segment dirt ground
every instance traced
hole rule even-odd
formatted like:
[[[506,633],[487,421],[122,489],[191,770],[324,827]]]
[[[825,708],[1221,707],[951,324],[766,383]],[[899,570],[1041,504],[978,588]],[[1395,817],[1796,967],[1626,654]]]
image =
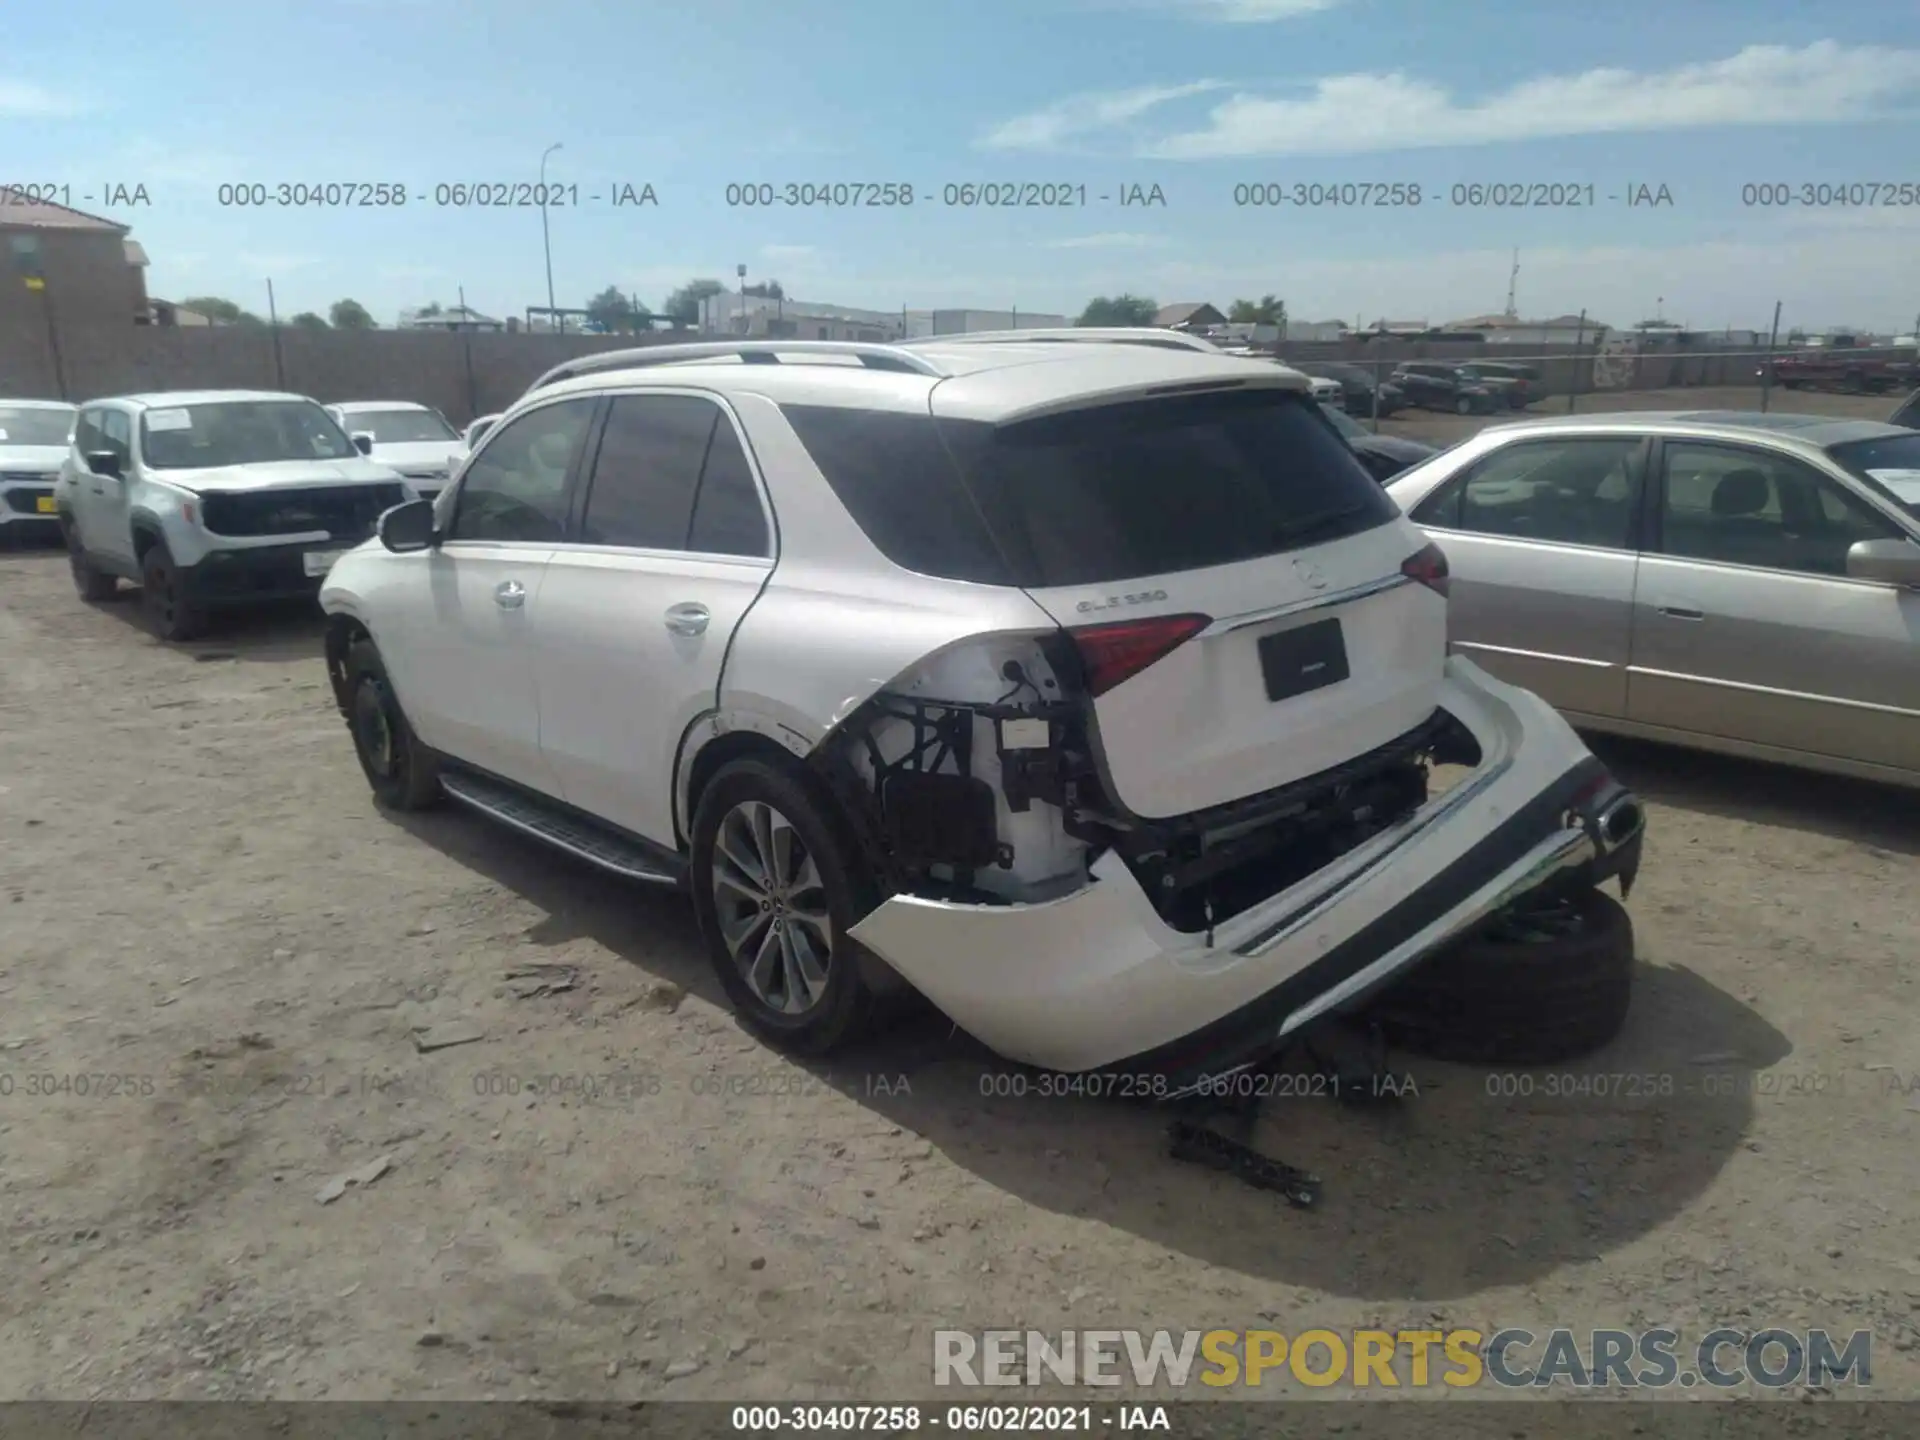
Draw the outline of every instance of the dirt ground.
[[[252,618],[189,650],[150,640],[133,603],[81,604],[55,551],[0,556],[0,1398],[956,1398],[931,1388],[931,1330],[941,1327],[1529,1326],[1872,1328],[1875,1393],[1918,1397],[1920,1028],[1912,960],[1920,807],[1910,795],[1642,746],[1601,752],[1650,801],[1650,848],[1631,905],[1643,959],[1628,1031],[1609,1051],[1560,1073],[1647,1077],[1634,1096],[1544,1095],[1548,1081],[1401,1059],[1418,1093],[1376,1110],[1302,1099],[1268,1107],[1259,1143],[1326,1179],[1324,1204],[1311,1213],[1163,1156],[1163,1115],[1094,1101],[992,1096],[1002,1065],[924,1015],[843,1065],[803,1069],[753,1042],[722,1007],[682,901],[629,887],[456,812],[399,822],[375,811],[323,682],[316,618],[302,611]],[[462,1027],[479,1038],[423,1054],[420,1027]],[[533,964],[564,987],[546,994],[509,974]]]

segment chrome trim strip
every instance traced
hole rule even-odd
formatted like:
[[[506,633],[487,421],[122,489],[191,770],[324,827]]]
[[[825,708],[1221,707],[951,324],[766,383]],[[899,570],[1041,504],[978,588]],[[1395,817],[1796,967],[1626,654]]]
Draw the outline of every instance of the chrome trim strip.
[[[1285,914],[1234,948],[1241,957],[1256,957],[1299,932],[1344,898],[1347,892],[1390,862],[1400,849],[1501,779],[1513,764],[1511,752],[1448,791],[1368,844],[1374,847],[1357,866],[1334,879],[1327,888],[1316,893],[1308,902]]]
[[[1294,615],[1342,604],[1414,583],[1412,577],[1396,573],[1331,593],[1313,596],[1306,599],[1217,619],[1195,638],[1209,638]]]
[[[1462,640],[1453,640],[1453,644],[1457,650],[1497,654],[1544,661],[1573,666],[1583,666],[1604,670],[1611,670],[1623,668],[1614,662],[1583,657],[1550,653]]]
[[[1281,1039],[1366,991],[1520,897],[1560,871],[1581,865],[1594,858],[1594,846],[1583,830],[1571,829],[1546,838],[1524,857],[1469,898],[1354,975],[1312,999],[1288,1016],[1278,1032]]]
[[[1628,665],[1628,674],[1681,682],[1756,695],[1881,714],[1920,719],[1920,712],[1912,709],[1834,696],[1814,694],[1697,674],[1673,672],[1641,666]]]
[[[672,887],[678,884],[677,878],[660,872],[624,867],[517,819],[458,788],[457,776],[442,776],[442,787],[448,795],[492,820],[615,875],[632,880]]]

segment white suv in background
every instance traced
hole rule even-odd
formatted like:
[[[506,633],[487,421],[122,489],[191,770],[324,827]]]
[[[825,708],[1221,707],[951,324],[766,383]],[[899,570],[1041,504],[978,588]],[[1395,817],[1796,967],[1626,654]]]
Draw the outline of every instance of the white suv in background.
[[[269,392],[211,391],[128,396],[92,401],[80,408],[54,493],[76,587],[89,602],[112,598],[121,578],[140,585],[149,619],[160,638],[182,642],[199,636],[218,609],[315,594],[328,567],[346,550],[371,537],[380,513],[417,495],[394,471],[365,458],[319,404],[302,396]]]
[[[467,444],[439,412],[424,405],[405,401],[358,401],[328,405],[327,411],[365,454],[400,473],[424,497],[430,498],[438,493],[467,452]]]
[[[1184,1084],[1254,1063],[1311,1020],[1345,1006],[1553,875],[1586,887],[1638,865],[1638,809],[1551,708],[1446,652],[1446,562],[1349,454],[1295,372],[1154,332],[950,336],[906,346],[772,341],[668,346],[583,357],[550,373],[504,415],[436,505],[400,506],[324,582],[329,675],[367,777],[382,803],[408,809],[447,796],[618,874],[690,889],[717,976],[743,1017],[763,1034],[817,1052],[848,1039],[901,978],[1005,1056],[1066,1071],[1152,1069]],[[1430,791],[1428,761],[1471,767],[1451,789]]]
[[[52,533],[58,521],[53,489],[60,467],[67,454],[76,411],[74,406],[62,402],[0,399],[0,545],[17,534]]]

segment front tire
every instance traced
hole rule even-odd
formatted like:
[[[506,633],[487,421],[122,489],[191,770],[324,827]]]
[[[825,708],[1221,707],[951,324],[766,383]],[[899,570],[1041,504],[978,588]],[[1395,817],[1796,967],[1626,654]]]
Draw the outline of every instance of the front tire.
[[[378,804],[390,810],[406,812],[430,808],[442,798],[438,754],[419,740],[401,709],[376,648],[369,639],[353,642],[347,653],[347,718],[358,758]]]
[[[1463,416],[1472,414],[1475,407],[1470,397],[1464,395],[1457,398],[1455,406],[1456,412]]]
[[[61,526],[62,536],[66,546],[71,574],[77,592],[82,600],[92,604],[113,600],[117,593],[117,579],[113,575],[100,571],[86,555],[76,531],[70,522],[63,520]]]
[[[199,638],[207,630],[207,615],[186,593],[182,577],[164,541],[155,541],[141,559],[142,601],[145,612],[158,638],[171,643],[183,643]]]
[[[824,1055],[859,1039],[875,1018],[876,998],[862,973],[860,950],[848,932],[877,902],[874,884],[830,807],[804,775],[774,757],[733,760],[718,772],[702,793],[692,825],[690,882],[697,916],[717,978],[745,1024],[771,1043],[802,1054]]]

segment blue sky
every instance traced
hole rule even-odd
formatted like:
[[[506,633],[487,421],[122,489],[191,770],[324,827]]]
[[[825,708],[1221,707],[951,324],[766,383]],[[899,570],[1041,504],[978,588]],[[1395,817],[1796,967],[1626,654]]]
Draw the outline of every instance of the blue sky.
[[[1587,310],[1617,326],[1655,312],[1698,326],[1765,325],[1778,298],[1788,324],[1910,326],[1920,307],[1920,206],[1744,207],[1742,184],[1920,183],[1920,10],[1906,0],[1847,5],[1769,0],[1519,0],[636,0],[619,5],[437,0],[73,0],[12,7],[0,78],[0,183],[68,184],[76,204],[130,223],[152,256],[155,295],[223,294],[261,311],[271,275],[283,315],[353,295],[387,324],[401,307],[456,298],[497,314],[545,302],[539,211],[437,208],[438,183],[531,181],[550,143],[549,180],[579,186],[582,205],[549,213],[559,303],[617,284],[653,304],[691,275],[777,277],[792,297],[882,308],[964,306],[1076,312],[1090,295],[1128,290],[1168,302],[1278,293],[1298,318],[1448,319],[1502,308],[1512,248],[1521,250],[1520,309],[1531,316]],[[243,210],[218,204],[220,183],[402,182],[414,197],[402,210]],[[922,198],[908,211],[728,207],[728,183],[911,182]],[[1364,210],[1236,207],[1235,185],[1418,182],[1426,204]],[[968,210],[939,203],[946,183],[1028,181],[1088,187],[1085,208]],[[1594,186],[1594,208],[1493,210],[1435,202],[1467,182]],[[618,209],[586,198],[621,183],[653,185],[658,207]],[[1166,206],[1124,207],[1091,197],[1158,184]],[[112,183],[147,186],[148,206],[99,204]],[[1673,198],[1654,209],[1607,199],[1644,184]]]

